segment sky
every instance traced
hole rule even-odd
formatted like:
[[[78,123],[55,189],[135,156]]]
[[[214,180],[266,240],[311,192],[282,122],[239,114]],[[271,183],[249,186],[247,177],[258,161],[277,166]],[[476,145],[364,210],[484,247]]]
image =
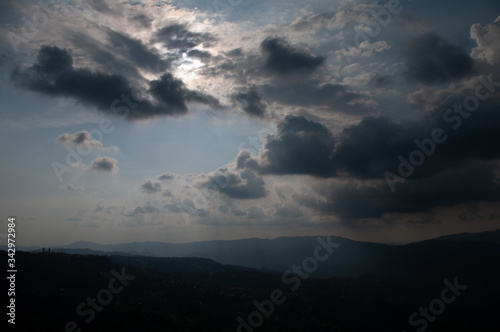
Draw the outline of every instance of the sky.
[[[336,235],[361,241],[407,243],[449,234],[500,229],[500,46],[500,2],[494,0],[464,1],[397,0],[365,1],[208,0],[134,1],[89,0],[5,1],[0,2],[0,191],[1,228],[7,230],[7,217],[17,217],[17,246],[56,246],[84,240],[106,244],[143,241],[184,242],[289,236]]]

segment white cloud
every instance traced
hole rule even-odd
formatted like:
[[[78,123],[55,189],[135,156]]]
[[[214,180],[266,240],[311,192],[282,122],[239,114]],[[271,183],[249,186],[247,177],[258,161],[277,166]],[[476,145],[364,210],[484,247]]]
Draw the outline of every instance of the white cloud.
[[[499,61],[500,57],[500,15],[494,22],[487,25],[483,27],[478,23],[472,25],[470,32],[471,38],[475,40],[478,46],[471,50],[471,57],[475,59],[488,61],[487,62],[492,65]]]

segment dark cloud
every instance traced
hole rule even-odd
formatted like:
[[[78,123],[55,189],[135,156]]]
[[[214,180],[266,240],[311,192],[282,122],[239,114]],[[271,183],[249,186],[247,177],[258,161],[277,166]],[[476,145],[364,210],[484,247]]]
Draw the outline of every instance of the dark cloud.
[[[241,169],[252,169],[261,174],[302,174],[328,178],[341,175],[361,179],[383,179],[386,170],[397,175],[401,159],[410,160],[410,155],[416,151],[420,154],[424,153],[425,162],[418,166],[407,179],[414,179],[431,176],[451,168],[467,167],[474,160],[495,161],[500,159],[500,151],[496,147],[500,145],[500,133],[491,123],[500,123],[500,115],[497,110],[500,106],[500,93],[491,94],[487,100],[481,101],[477,111],[468,112],[465,106],[458,107],[475,94],[475,89],[466,89],[454,92],[447,92],[445,98],[419,119],[396,122],[383,117],[366,117],[358,124],[345,128],[336,141],[328,128],[318,122],[290,115],[279,125],[277,134],[268,136],[263,149],[258,157],[254,157],[248,152],[242,151],[236,159],[236,168]],[[493,81],[492,77],[482,77],[482,82]],[[490,90],[484,85],[479,91],[482,93]],[[439,137],[439,142],[435,141],[435,136]],[[488,86],[493,90],[495,86]]]
[[[12,75],[13,79],[19,86],[51,96],[58,97],[58,96],[71,97],[76,99],[85,105],[90,107],[94,106],[103,111],[110,112],[110,107],[112,102],[123,94],[131,92],[131,87],[125,78],[119,75],[110,75],[99,72],[93,72],[86,68],[73,68],[72,63],[72,58],[68,51],[57,48],[59,47],[42,46],[38,54],[36,63],[31,67],[24,71],[20,70],[15,70]],[[151,109],[151,104],[147,106]]]
[[[467,97],[474,96],[474,90],[467,90],[453,95],[447,92],[447,98],[442,102],[438,103],[432,111],[419,119],[397,123],[385,118],[375,118],[367,117],[358,124],[344,129],[342,136],[333,157],[333,161],[337,169],[357,178],[379,178],[386,170],[398,174],[397,169],[400,163],[399,156],[407,160],[413,151],[423,151],[421,146],[426,145],[432,152],[425,156],[425,162],[416,168],[411,177],[415,178],[428,176],[449,168],[459,168],[467,165],[470,161],[479,160],[490,161],[500,159],[500,151],[496,148],[500,143],[500,132],[490,124],[500,122],[500,115],[497,110],[500,106],[500,97],[492,96],[487,100],[481,102],[476,112],[468,112],[463,106],[459,107]],[[445,141],[441,143],[433,143],[432,135],[435,130],[442,131]],[[455,109],[459,110],[468,118],[463,118]]]
[[[332,163],[339,174],[350,181],[341,183],[334,180],[329,184],[317,185],[315,190],[324,198],[320,199],[310,195],[294,197],[298,203],[319,212],[337,214],[346,220],[361,218],[378,218],[385,213],[409,213],[426,211],[439,206],[453,206],[459,204],[483,201],[494,202],[500,200],[500,185],[498,161],[500,160],[500,134],[493,124],[500,121],[498,110],[500,106],[499,92],[492,93],[488,99],[481,101],[477,111],[469,112],[461,108],[464,118],[452,110],[467,98],[475,94],[475,89],[466,89],[446,92],[446,97],[440,101],[427,113],[419,119],[409,121],[395,122],[385,118],[365,118],[360,123],[344,129],[332,157]],[[421,151],[424,143],[428,152],[423,163],[415,167],[415,171],[403,181],[396,184],[397,192],[393,193],[384,179],[384,173],[388,171],[398,174],[399,156],[407,160],[413,151]],[[446,141],[439,143],[430,143],[434,130],[440,130],[447,137]],[[462,215],[463,219],[472,218],[470,213]],[[486,92],[488,88],[482,87],[481,93]],[[453,121],[444,114],[453,115]],[[244,161],[243,166],[252,167]]]
[[[117,166],[116,165],[116,161],[114,158],[106,157],[97,157],[92,163],[90,167],[91,170],[95,170],[105,172],[114,172],[118,170]]]
[[[121,33],[108,29],[108,35],[111,45],[122,55],[131,60],[132,63],[141,68],[149,70],[151,72],[156,72],[160,73],[170,68],[170,62],[163,60],[155,50],[148,49],[139,39],[135,39]]]
[[[268,56],[263,56],[257,52],[249,52],[245,55],[241,49],[235,49],[223,55],[219,55],[212,57],[211,63],[200,70],[201,74],[211,77],[222,77],[232,80],[241,86],[252,86],[253,82],[265,80],[265,84],[260,85],[258,93],[254,89],[247,91],[237,91],[233,102],[237,101],[251,114],[262,114],[262,103],[258,103],[258,98],[279,104],[303,107],[327,112],[331,111],[353,115],[377,114],[375,108],[377,104],[371,95],[354,91],[346,85],[330,83],[317,78],[312,78],[305,75],[313,72],[323,61],[321,57],[311,55],[305,51],[288,45],[281,38],[273,39],[269,38],[264,41],[262,46],[272,52],[262,51]],[[280,57],[286,60],[272,60]],[[269,69],[277,66],[279,69]],[[281,63],[274,65],[274,61]]]
[[[278,126],[278,134],[270,136],[264,145],[264,149],[260,156],[260,160],[255,159],[243,154],[237,160],[238,167],[247,167],[255,169],[262,174],[305,174],[320,177],[330,177],[335,174],[335,170],[332,158],[335,144],[331,131],[320,123],[310,121],[302,117],[296,117],[292,115],[288,115]]]
[[[152,194],[157,193],[162,191],[162,184],[159,182],[153,182],[149,180],[148,180],[140,186],[141,190],[145,193]]]
[[[201,72],[205,76],[220,76],[233,79],[242,85],[250,85],[255,82],[255,79],[261,80],[270,78],[277,83],[283,83],[289,80],[304,82],[311,74],[325,64],[327,58],[312,54],[308,49],[295,45],[290,45],[284,38],[276,37],[273,38],[269,37],[262,42],[259,49],[244,52],[242,48],[236,48],[226,52],[217,54],[211,58],[210,66],[206,66]]]
[[[267,37],[261,44],[261,48],[267,55],[265,66],[265,69],[274,74],[281,76],[288,76],[296,74],[308,74],[313,72],[325,63],[325,57],[314,55],[307,51],[290,45],[284,38],[276,37]]]
[[[500,123],[500,92],[493,76],[477,79],[479,90],[474,86],[440,94],[440,100],[434,99],[434,106],[418,119],[397,122],[384,118],[367,117],[357,124],[346,128],[335,141],[330,130],[320,123],[300,117],[289,115],[279,124],[277,134],[268,136],[263,149],[256,158],[244,150],[236,157],[235,164],[238,170],[251,169],[260,174],[301,174],[333,179],[324,182],[332,184],[318,185],[315,190],[322,198],[314,196],[295,195],[295,201],[318,212],[337,214],[346,220],[361,218],[378,218],[387,212],[408,213],[427,211],[435,207],[482,201],[494,202],[500,199],[500,183],[498,162],[500,158],[500,133],[493,124]],[[402,158],[408,160],[413,151],[418,151],[426,157],[423,163],[414,167],[415,171],[402,182],[396,183],[397,193],[392,192],[384,176],[386,170],[397,174]],[[464,102],[476,94],[476,90],[482,94],[491,92],[488,98],[480,101],[476,111],[469,112],[472,103]],[[441,141],[437,143],[433,137],[437,131]],[[340,176],[348,182],[338,182],[335,178]]]
[[[252,117],[263,118],[266,114],[266,105],[262,102],[262,97],[258,91],[256,86],[252,86],[246,92],[242,92],[236,93],[232,95],[232,100],[235,105],[240,105],[246,114]]]
[[[253,171],[249,169],[239,170],[232,170],[227,165],[216,170],[208,175],[208,179],[202,181],[200,185],[210,190],[216,191],[226,195],[231,198],[240,199],[255,199],[264,197],[268,194],[265,189],[265,181]]]
[[[42,46],[42,47],[37,55],[37,59],[36,63],[32,67],[36,73],[45,74],[48,76],[56,75],[61,73],[72,69],[73,61],[71,54],[66,50],[60,49],[56,47]]]
[[[215,39],[211,34],[207,33],[201,33],[189,31],[185,24],[171,24],[173,25],[166,26],[155,32],[154,42],[162,42],[167,48],[172,49],[178,49],[184,51],[194,48],[200,44],[204,44],[204,46],[208,46],[210,42],[216,41]]]
[[[187,113],[188,109],[186,103],[186,94],[190,91],[186,89],[184,84],[181,80],[174,78],[172,74],[163,74],[160,79],[151,82],[150,87],[151,94],[168,106],[174,113],[179,114]]]
[[[218,100],[209,95],[187,89],[182,81],[173,77],[170,73],[163,74],[159,79],[150,82],[150,88],[147,92],[155,99],[156,103],[146,99],[134,101],[130,99],[133,87],[126,78],[120,75],[108,74],[101,72],[94,72],[87,68],[73,68],[72,63],[72,58],[69,52],[56,47],[42,46],[38,54],[36,63],[25,70],[15,69],[12,73],[11,78],[18,86],[47,95],[55,97],[66,97],[73,98],[88,107],[95,107],[101,111],[119,115],[129,120],[145,119],[165,115],[175,116],[187,113],[188,109],[186,103],[191,102],[202,104],[212,107],[220,107]],[[125,95],[129,96],[129,100],[123,99]]]
[[[332,111],[350,114],[354,115],[358,115],[374,113],[374,103],[371,97],[351,90],[344,85],[328,83],[324,84],[314,81],[307,82],[291,82],[274,85],[267,84],[262,86],[262,91],[268,99],[287,105],[300,106],[305,107],[318,106]]]
[[[483,164],[477,163],[468,167],[457,169],[449,169],[425,178],[416,179],[399,184],[396,193],[392,193],[386,183],[371,183],[361,184],[355,180],[345,183],[332,182],[326,185],[320,185],[315,188],[324,199],[315,202],[314,206],[308,206],[319,212],[336,214],[345,220],[350,220],[360,218],[379,218],[385,213],[407,213],[428,211],[436,206],[453,206],[459,204],[480,201],[494,202],[500,200],[500,185],[494,181],[496,165],[490,164]]]
[[[210,52],[200,50],[196,49],[195,49],[188,51],[187,54],[190,57],[195,57],[203,60],[205,59],[209,59],[211,56]]]
[[[155,80],[150,83],[150,93],[158,100],[169,107],[174,113],[179,114],[187,113],[188,109],[186,103],[189,102],[195,102],[216,108],[220,108],[221,106],[218,100],[209,95],[187,89],[182,81],[179,79],[174,78],[172,74],[168,73],[161,76],[159,80]]]
[[[408,80],[426,84],[444,83],[461,78],[473,72],[473,61],[467,53],[460,47],[450,43],[431,31],[412,40],[404,54],[406,59],[406,70],[405,74]]]
[[[426,131],[427,127],[417,121],[411,121],[400,123],[391,122],[388,118],[380,118],[366,117],[359,124],[348,127],[343,130],[342,136],[332,159],[337,167],[352,176],[360,178],[377,178],[381,177],[385,170],[392,169],[398,164],[397,155],[404,153],[409,153],[416,148],[414,140],[430,134],[430,132]]]

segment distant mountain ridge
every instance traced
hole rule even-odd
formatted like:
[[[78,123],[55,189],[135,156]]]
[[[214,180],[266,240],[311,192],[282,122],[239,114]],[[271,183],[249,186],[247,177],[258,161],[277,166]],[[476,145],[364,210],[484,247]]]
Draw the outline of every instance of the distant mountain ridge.
[[[475,279],[475,272],[482,271],[487,274],[486,269],[495,269],[500,259],[500,230],[479,233],[467,233],[445,236],[434,239],[402,245],[394,245],[366,242],[360,242],[337,236],[330,236],[331,241],[341,245],[328,260],[320,263],[313,276],[321,278],[342,277],[354,277],[366,275],[395,276],[403,274],[408,277],[419,278],[434,273],[441,276],[447,271],[453,271],[458,275],[469,275]],[[282,273],[295,265],[300,265],[305,258],[313,256],[314,249],[318,246],[317,236],[308,236],[304,237],[281,237],[273,239],[260,239],[256,238],[236,240],[221,240],[178,244],[157,242],[140,242],[104,245],[91,242],[78,241],[65,246],[51,248],[55,252],[77,253],[90,255],[172,257],[192,257],[207,258],[222,264]]]
[[[86,248],[84,249],[76,248],[78,249],[68,248],[53,248],[55,249],[51,249],[51,253],[65,253],[72,254],[87,255],[110,256],[134,256],[131,254],[123,252],[111,251],[100,251]],[[38,249],[36,250],[32,250],[33,253],[43,253],[43,249]],[[46,251],[48,253],[49,253],[47,249]]]
[[[436,240],[440,240],[458,242],[473,242],[471,241],[481,242],[500,243],[500,230],[494,230],[492,231],[483,232],[477,233],[465,233],[450,235],[442,236],[435,239]]]
[[[384,275],[394,275],[400,273],[411,274],[416,277],[421,276],[428,270],[439,271],[452,264],[456,264],[457,268],[453,267],[459,273],[465,274],[480,261],[495,258],[490,256],[500,252],[500,230],[484,232],[456,234],[404,245],[394,245],[366,242],[360,242],[337,236],[330,236],[331,241],[341,245],[327,261],[321,263],[314,276],[323,278],[338,277],[349,277],[373,274]],[[240,266],[262,270],[281,272],[285,271],[295,264],[299,266],[304,259],[313,255],[313,251],[318,245],[317,236],[307,236],[303,237],[280,237],[273,239],[260,239],[256,238],[236,240],[221,240],[178,244],[157,242],[140,242],[105,245],[96,243],[79,241],[56,249],[89,249],[104,253],[119,253],[157,257],[193,257],[208,258],[223,264]],[[475,242],[473,249],[462,243]],[[459,257],[462,262],[455,261]],[[407,266],[402,271],[401,266]],[[476,255],[484,258],[479,259]]]

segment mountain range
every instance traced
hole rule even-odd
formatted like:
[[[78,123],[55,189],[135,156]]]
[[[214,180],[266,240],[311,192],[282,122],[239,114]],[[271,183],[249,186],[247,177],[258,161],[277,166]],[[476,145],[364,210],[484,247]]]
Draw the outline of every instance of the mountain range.
[[[474,279],[478,279],[478,272],[486,273],[490,269],[496,270],[500,256],[500,230],[479,233],[468,233],[444,236],[439,238],[401,245],[394,245],[366,242],[360,242],[340,237],[330,236],[329,241],[340,245],[329,259],[320,263],[314,274],[315,278],[352,277],[371,275],[427,279],[430,273],[441,276],[452,270],[458,275],[467,276]],[[140,242],[104,245],[91,242],[75,242],[65,246],[51,248],[53,252],[77,253],[81,254],[165,257],[190,257],[207,258],[222,264],[239,266],[278,273],[282,273],[295,265],[299,265],[308,257],[313,256],[314,250],[318,245],[318,236],[308,236],[304,237],[281,237],[273,239],[259,239],[255,238],[238,240],[197,242],[180,244],[156,242]],[[486,274],[480,278],[489,278]],[[327,236],[319,238],[327,240]]]

